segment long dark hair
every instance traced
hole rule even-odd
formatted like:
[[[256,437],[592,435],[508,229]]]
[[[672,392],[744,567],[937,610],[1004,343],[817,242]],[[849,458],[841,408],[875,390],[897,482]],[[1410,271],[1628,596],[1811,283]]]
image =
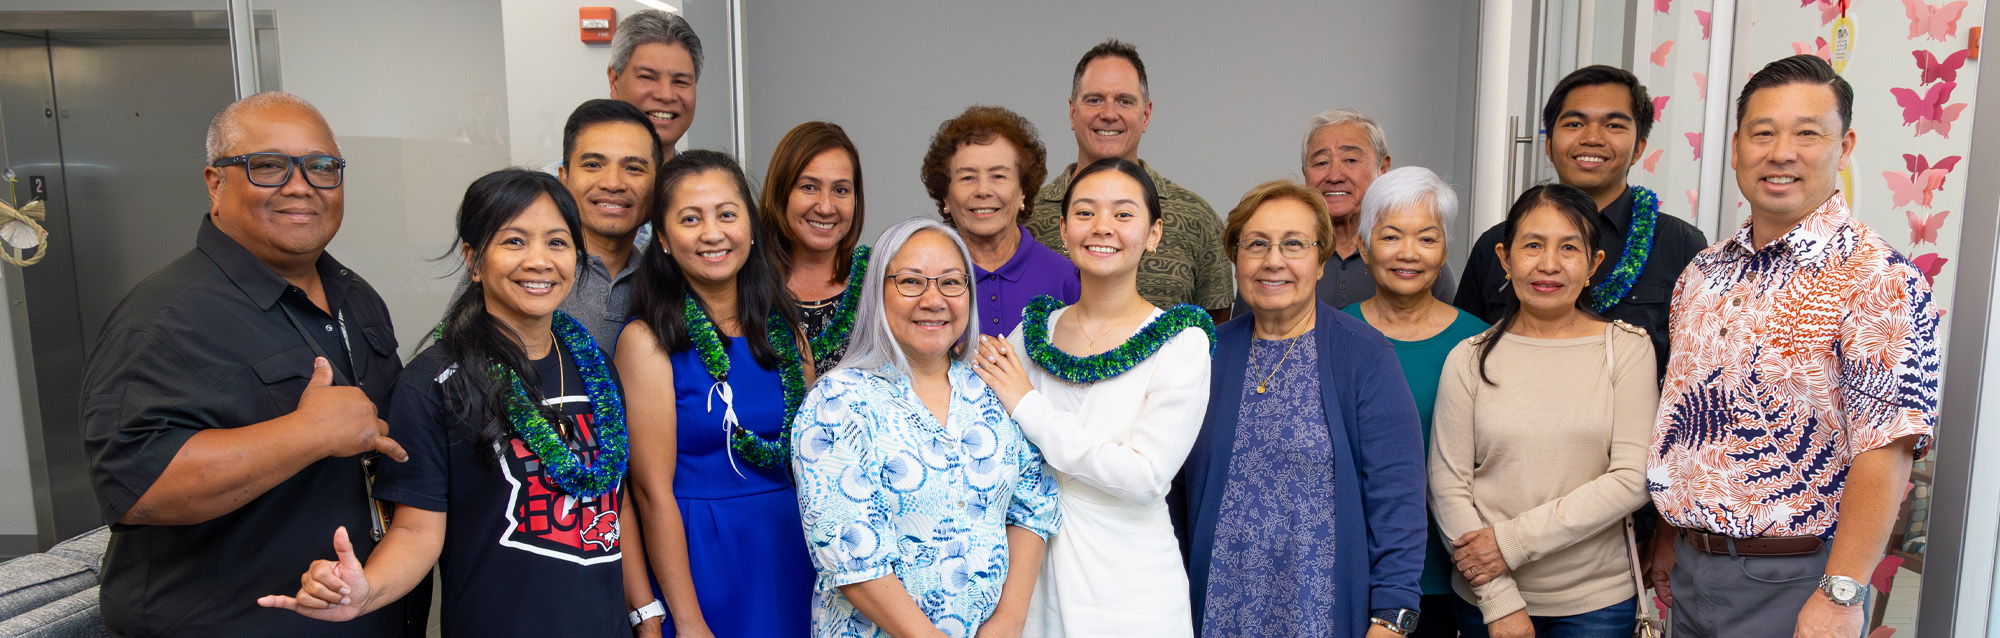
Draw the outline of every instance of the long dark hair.
[[[849,272],[853,253],[861,238],[865,215],[865,192],[861,160],[856,146],[840,126],[831,122],[814,121],[801,124],[789,131],[779,142],[768,165],[763,186],[762,207],[755,209],[769,232],[759,234],[760,241],[767,237],[774,248],[771,258],[781,274],[788,278],[795,264],[794,254],[799,242],[787,220],[790,194],[808,165],[822,153],[837,150],[844,151],[851,161],[854,207],[849,230],[836,245],[832,274],[834,283],[844,283],[857,274]]]
[[[682,154],[667,162],[659,173],[649,222],[655,230],[655,245],[644,247],[637,272],[632,307],[636,318],[646,322],[664,351],[675,354],[693,347],[684,316],[684,301],[691,296],[705,313],[714,314],[704,301],[691,290],[677,262],[656,244],[666,241],[668,226],[665,220],[668,211],[675,209],[675,188],[688,178],[711,172],[722,172],[734,182],[744,205],[743,217],[750,224],[751,236],[746,262],[736,276],[738,324],[750,345],[754,360],[767,368],[776,369],[781,359],[769,339],[769,320],[775,315],[788,326],[799,325],[798,311],[767,248],[774,234],[755,213],[756,202],[744,174],[737,162],[726,154],[709,150],[694,150]]]
[[[495,364],[515,373],[528,393],[527,401],[553,423],[568,418],[544,404],[538,378],[521,344],[522,335],[489,314],[481,282],[470,281],[465,289],[449,303],[435,341],[443,347],[448,366],[458,368],[441,382],[442,405],[465,423],[473,426],[479,434],[478,452],[491,458],[497,447],[514,430],[506,411],[512,392],[491,372]],[[576,272],[581,270],[586,258],[580,239],[582,235],[580,215],[575,200],[559,180],[543,172],[521,169],[506,169],[481,176],[468,187],[457,215],[457,237],[461,245],[445,258],[469,248],[467,268],[476,268],[496,233],[544,196],[554,201],[576,245]]]
[[[1592,248],[1596,247],[1596,226],[1592,215],[1598,210],[1594,201],[1586,192],[1574,187],[1560,184],[1543,184],[1532,187],[1523,193],[1510,208],[1502,227],[1503,243],[1511,250],[1519,230],[1521,220],[1534,210],[1546,205],[1560,213],[1577,228]],[[1500,319],[1484,334],[1478,346],[1477,358],[1481,380],[1487,384],[1498,386],[1488,376],[1486,368],[1487,357],[1518,315],[1520,307],[1518,292],[1510,289],[1503,296],[1505,307]],[[1594,318],[1599,316],[1586,306],[1590,288],[1586,287],[1576,300],[1577,309]]]

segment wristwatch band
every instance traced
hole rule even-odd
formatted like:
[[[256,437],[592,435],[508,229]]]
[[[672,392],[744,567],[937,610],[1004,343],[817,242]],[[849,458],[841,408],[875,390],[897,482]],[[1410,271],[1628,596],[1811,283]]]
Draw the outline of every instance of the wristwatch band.
[[[629,613],[628,618],[632,626],[636,627],[648,619],[665,615],[665,610],[663,604],[658,599]]]
[[[1370,624],[1378,625],[1400,635],[1409,635],[1414,632],[1418,622],[1419,616],[1418,612],[1408,609],[1384,609],[1371,611]]]

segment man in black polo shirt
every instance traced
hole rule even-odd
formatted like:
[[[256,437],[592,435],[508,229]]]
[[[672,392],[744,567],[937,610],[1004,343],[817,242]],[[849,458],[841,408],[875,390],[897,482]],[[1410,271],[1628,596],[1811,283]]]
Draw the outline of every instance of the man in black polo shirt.
[[[267,92],[232,104],[216,117],[208,132],[208,166],[204,172],[211,203],[192,250],[134,288],[111,315],[87,364],[82,407],[85,442],[97,495],[112,526],[100,593],[104,619],[115,634],[140,636],[404,636],[406,609],[398,607],[346,625],[319,623],[290,612],[256,606],[258,596],[295,589],[304,566],[333,554],[324,540],[335,527],[347,526],[362,557],[375,546],[363,453],[380,452],[379,463],[407,458],[379,418],[400,367],[387,307],[369,284],[323,251],[342,223],[342,161],[331,131],[315,108],[296,96]]]
[[[1585,304],[1608,319],[1616,319],[1647,330],[1654,344],[1658,372],[1663,376],[1670,351],[1668,341],[1669,297],[1682,270],[1708,243],[1694,226],[1653,206],[1654,232],[1648,252],[1634,254],[1634,261],[1644,265],[1635,278],[1615,276],[1630,244],[1637,248],[1644,243],[1634,223],[1636,189],[1627,183],[1627,172],[1645,153],[1655,111],[1644,86],[1627,70],[1596,64],[1573,72],[1557,83],[1541,115],[1548,136],[1547,153],[1562,183],[1588,192],[1599,207],[1595,242],[1606,258],[1591,278],[1592,288],[1586,291]],[[1505,275],[1494,249],[1501,241],[1502,225],[1495,225],[1474,241],[1453,305],[1490,323],[1497,322],[1514,293],[1506,287]],[[1608,304],[1591,304],[1591,296],[1604,293]],[[1615,299],[1607,293],[1622,291]]]

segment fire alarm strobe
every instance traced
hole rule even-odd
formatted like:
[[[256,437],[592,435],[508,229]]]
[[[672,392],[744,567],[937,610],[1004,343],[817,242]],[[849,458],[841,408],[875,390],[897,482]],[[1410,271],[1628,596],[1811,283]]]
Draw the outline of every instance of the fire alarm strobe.
[[[610,43],[616,26],[615,11],[612,7],[581,7],[579,11],[579,24],[581,41],[585,43],[598,44]]]

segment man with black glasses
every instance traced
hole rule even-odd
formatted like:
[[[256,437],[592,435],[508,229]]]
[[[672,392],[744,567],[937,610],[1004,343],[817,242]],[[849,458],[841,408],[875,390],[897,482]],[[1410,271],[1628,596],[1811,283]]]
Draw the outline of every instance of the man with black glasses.
[[[113,312],[86,364],[81,416],[94,487],[112,531],[100,592],[104,619],[115,634],[138,636],[406,635],[406,604],[422,612],[428,601],[408,601],[343,626],[318,623],[284,610],[259,608],[257,597],[298,587],[298,566],[334,556],[323,540],[333,528],[347,526],[359,556],[370,553],[383,523],[369,495],[365,456],[381,455],[372,462],[398,462],[407,457],[379,416],[401,366],[386,304],[364,280],[323,251],[341,225],[343,160],[325,120],[312,105],[291,94],[263,93],[234,103],[218,114],[208,131],[206,181],[211,205],[190,251],[138,285]]]

